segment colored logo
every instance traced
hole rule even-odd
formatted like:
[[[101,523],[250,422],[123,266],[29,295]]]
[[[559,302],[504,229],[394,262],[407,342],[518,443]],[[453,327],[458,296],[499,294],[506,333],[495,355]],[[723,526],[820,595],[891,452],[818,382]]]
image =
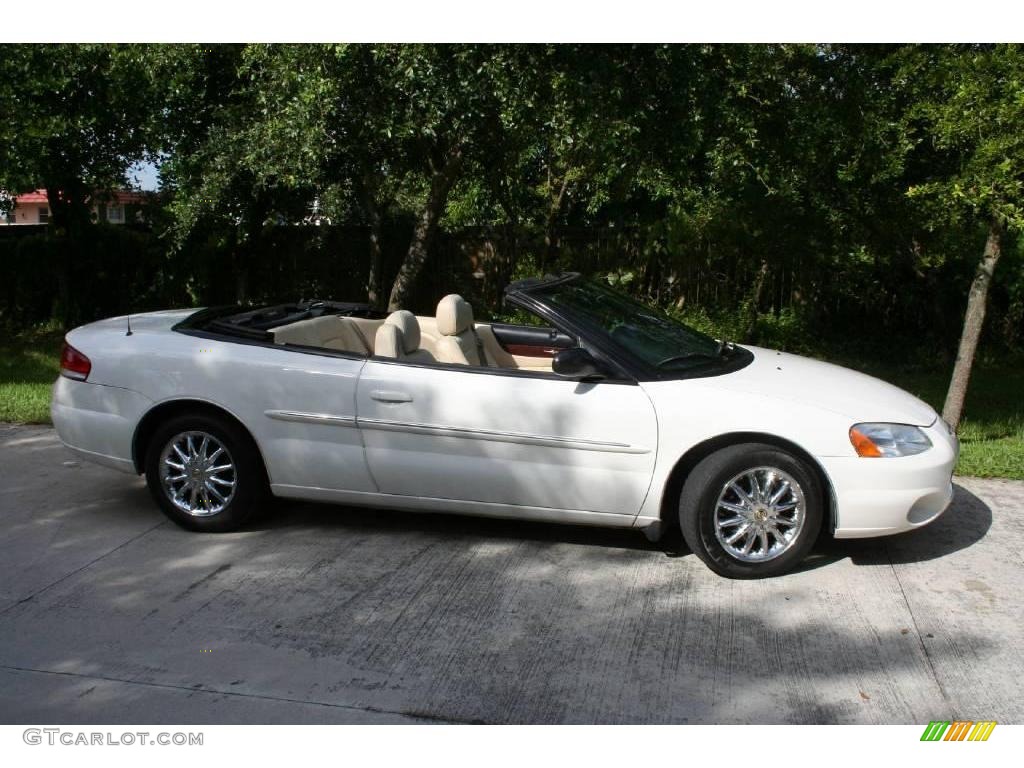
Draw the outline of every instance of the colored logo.
[[[920,741],[987,741],[998,722],[995,721],[931,721],[925,729]]]

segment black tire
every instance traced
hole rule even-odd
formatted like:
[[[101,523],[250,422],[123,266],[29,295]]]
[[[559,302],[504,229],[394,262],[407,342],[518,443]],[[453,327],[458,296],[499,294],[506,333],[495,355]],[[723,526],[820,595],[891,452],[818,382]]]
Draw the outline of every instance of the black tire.
[[[233,421],[211,414],[178,415],[161,424],[154,432],[146,451],[145,470],[147,484],[152,496],[165,515],[180,526],[189,530],[203,532],[224,532],[239,529],[256,512],[264,506],[270,494],[262,459],[251,437]],[[176,506],[164,485],[161,475],[161,456],[174,438],[187,433],[202,433],[210,436],[224,448],[234,469],[219,478],[234,482],[232,491],[222,509],[215,512],[197,511],[204,516],[196,516]]]
[[[679,514],[682,533],[689,548],[715,572],[728,578],[745,579],[775,576],[791,570],[806,558],[818,537],[824,516],[825,498],[821,482],[817,474],[805,461],[782,449],[768,444],[747,443],[727,447],[708,456],[693,469],[687,478],[680,496]],[[803,498],[803,521],[788,546],[768,535],[769,546],[781,549],[778,554],[757,562],[750,562],[730,553],[715,534],[715,515],[720,495],[730,481],[747,472],[759,468],[774,468],[787,474],[796,484]],[[756,556],[762,552],[760,540],[754,536],[756,549],[749,556]],[[738,532],[742,524],[736,524],[736,528],[726,528],[722,535]],[[783,519],[796,517],[796,512],[783,514]],[[779,531],[788,531],[791,524],[786,523]],[[776,489],[782,487],[779,480],[774,480]],[[762,485],[768,484],[761,473]],[[788,499],[796,499],[795,492]]]

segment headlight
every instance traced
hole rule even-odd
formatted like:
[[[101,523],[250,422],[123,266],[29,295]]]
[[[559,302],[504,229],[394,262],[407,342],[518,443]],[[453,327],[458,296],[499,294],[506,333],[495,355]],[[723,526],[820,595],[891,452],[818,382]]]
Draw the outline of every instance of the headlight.
[[[932,446],[931,442],[925,433],[918,427],[900,424],[878,423],[861,423],[853,426],[849,433],[850,439],[858,455],[862,457],[899,457],[915,455],[924,452]]]

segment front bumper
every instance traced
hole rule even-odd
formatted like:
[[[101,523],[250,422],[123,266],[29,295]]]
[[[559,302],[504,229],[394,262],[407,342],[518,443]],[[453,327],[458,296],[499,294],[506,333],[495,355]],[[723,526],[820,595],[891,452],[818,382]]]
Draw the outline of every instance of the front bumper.
[[[924,526],[938,518],[948,506],[953,496],[952,476],[959,452],[959,442],[941,420],[937,419],[930,427],[922,428],[932,442],[932,448],[915,456],[892,458],[828,457],[818,458],[832,483],[836,504],[836,538],[860,538],[896,534]]]
[[[52,388],[51,418],[61,441],[83,459],[131,473],[136,472],[132,456],[132,443],[139,420],[152,404],[150,400],[137,392],[123,388],[73,380],[60,375]]]

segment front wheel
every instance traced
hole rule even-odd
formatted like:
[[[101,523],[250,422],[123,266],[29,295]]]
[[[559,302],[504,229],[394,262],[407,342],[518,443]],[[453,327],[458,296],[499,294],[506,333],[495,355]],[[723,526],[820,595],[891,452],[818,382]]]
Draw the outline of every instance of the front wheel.
[[[733,578],[758,578],[781,574],[793,568],[807,556],[819,533],[824,515],[824,495],[816,473],[799,458],[774,446],[763,444],[741,444],[722,449],[702,460],[687,477],[680,499],[680,523],[684,539],[691,550],[718,574]]]
[[[178,416],[161,425],[154,434],[146,453],[146,479],[150,492],[164,513],[180,526],[194,531],[219,532],[239,529],[267,497],[267,482],[259,452],[247,434],[230,421],[211,415]]]

